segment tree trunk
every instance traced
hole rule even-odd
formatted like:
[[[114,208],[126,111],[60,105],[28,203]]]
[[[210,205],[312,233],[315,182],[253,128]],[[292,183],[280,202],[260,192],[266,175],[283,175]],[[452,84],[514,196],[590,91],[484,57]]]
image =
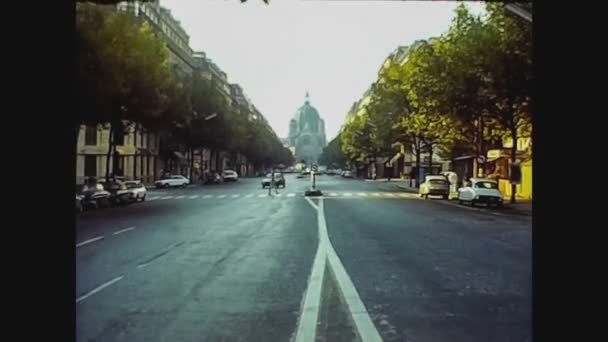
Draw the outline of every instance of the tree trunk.
[[[112,156],[113,142],[113,135],[114,127],[110,121],[109,133],[108,142],[108,150],[106,158],[106,161],[105,176],[107,182],[109,180],[110,166],[110,161]]]
[[[513,145],[511,151],[511,168],[514,163],[515,163],[517,150],[517,128],[514,124],[511,130],[511,136],[513,141]],[[512,171],[511,174],[511,190],[510,203],[513,204],[516,202],[516,184],[514,183]],[[513,170],[508,170],[511,171]]]
[[[432,161],[433,151],[433,145],[431,144],[429,144],[429,165],[428,163],[429,169],[429,174],[432,175],[433,175]]]
[[[415,147],[416,161],[416,171],[415,175],[416,183],[416,187],[419,187],[419,179],[421,162],[420,161],[421,154],[421,150],[418,142],[414,147]]]
[[[190,157],[190,178],[191,184],[194,180],[194,156],[193,154],[194,152],[192,147],[190,147],[189,155]]]

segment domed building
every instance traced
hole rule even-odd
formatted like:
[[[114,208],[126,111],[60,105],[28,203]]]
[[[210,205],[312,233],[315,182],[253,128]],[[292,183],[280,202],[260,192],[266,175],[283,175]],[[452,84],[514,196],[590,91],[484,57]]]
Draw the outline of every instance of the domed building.
[[[288,141],[290,147],[294,148],[295,159],[299,162],[304,159],[308,165],[317,163],[323,149],[326,145],[325,124],[323,119],[321,119],[319,113],[314,107],[310,105],[309,96],[307,92],[304,105],[299,108],[290,122]]]

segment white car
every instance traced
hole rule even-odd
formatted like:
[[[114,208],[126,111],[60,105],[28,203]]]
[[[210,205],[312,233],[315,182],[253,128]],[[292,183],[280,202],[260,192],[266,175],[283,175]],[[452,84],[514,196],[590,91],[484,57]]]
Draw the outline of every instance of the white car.
[[[448,180],[445,176],[441,175],[430,175],[426,177],[424,182],[420,184],[419,191],[419,196],[423,197],[428,199],[429,196],[441,196],[445,199],[448,199],[450,190]]]
[[[238,175],[235,171],[231,170],[226,170],[224,171],[223,172],[223,177],[224,181],[237,181],[238,179]]]
[[[190,183],[189,179],[181,175],[172,175],[165,179],[163,179],[155,181],[155,186],[158,188],[167,188],[172,186],[175,187],[185,187]]]
[[[127,187],[127,188],[131,194],[131,200],[136,201],[145,201],[147,190],[143,183],[141,181],[135,180],[137,181],[126,181],[125,183]]]
[[[479,178],[471,178],[470,183],[466,186],[458,189],[458,199],[460,204],[468,202],[473,206],[477,203],[484,203],[488,205],[494,205],[501,208],[503,204],[503,196],[499,190],[497,181],[489,179]]]
[[[352,171],[346,170],[347,171],[343,171],[342,176],[344,178],[353,178],[353,174]]]

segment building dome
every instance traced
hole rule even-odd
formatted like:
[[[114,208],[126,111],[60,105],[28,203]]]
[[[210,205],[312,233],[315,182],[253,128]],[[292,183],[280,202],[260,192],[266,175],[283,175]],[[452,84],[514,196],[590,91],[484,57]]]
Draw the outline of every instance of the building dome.
[[[318,129],[320,120],[320,116],[317,110],[311,105],[307,99],[304,105],[300,107],[297,111],[295,115],[295,121],[296,119],[298,129],[301,131],[307,128],[314,132],[318,132]]]

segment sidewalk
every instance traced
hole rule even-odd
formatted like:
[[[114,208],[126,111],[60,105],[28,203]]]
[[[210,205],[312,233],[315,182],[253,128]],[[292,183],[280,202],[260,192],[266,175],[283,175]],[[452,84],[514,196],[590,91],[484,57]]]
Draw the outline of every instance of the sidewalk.
[[[521,215],[526,216],[532,216],[532,200],[519,198],[517,199],[515,204],[509,204],[509,198],[504,198],[504,207],[501,209],[497,209],[501,212],[505,214]],[[385,184],[397,191],[401,191],[411,193],[418,193],[418,189],[414,187],[410,187],[409,183],[405,184],[399,184],[395,182],[397,184]],[[456,199],[452,199],[447,203],[454,203],[455,205],[459,205]],[[481,209],[486,209],[483,207],[478,207]]]

